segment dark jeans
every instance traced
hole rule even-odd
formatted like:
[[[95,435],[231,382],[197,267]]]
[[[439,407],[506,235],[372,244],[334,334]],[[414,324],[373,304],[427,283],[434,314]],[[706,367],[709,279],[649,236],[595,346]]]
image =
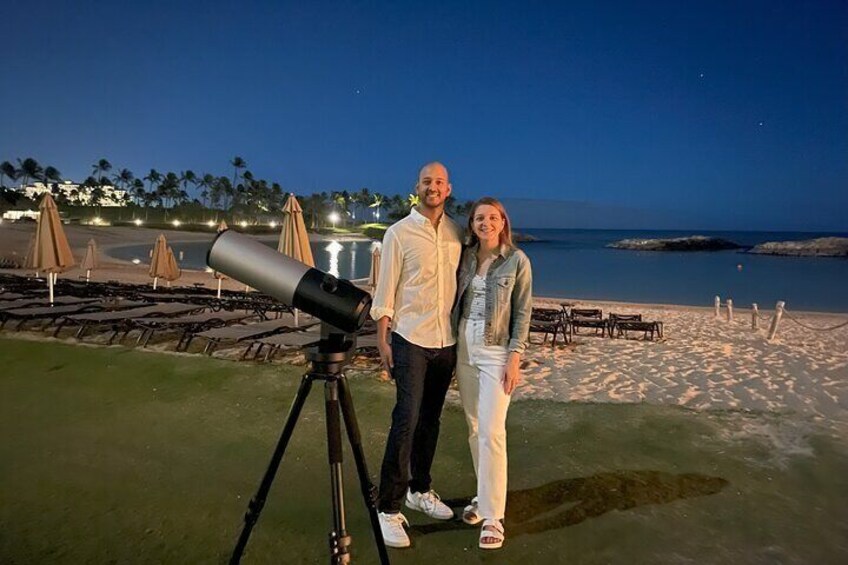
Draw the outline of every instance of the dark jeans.
[[[397,398],[381,470],[381,479],[378,506],[380,511],[390,513],[398,512],[407,489],[417,492],[429,492],[431,480],[430,471],[438,440],[441,412],[456,363],[456,346],[441,348],[424,348],[411,343],[395,332],[391,344],[394,365],[392,375],[396,383]]]

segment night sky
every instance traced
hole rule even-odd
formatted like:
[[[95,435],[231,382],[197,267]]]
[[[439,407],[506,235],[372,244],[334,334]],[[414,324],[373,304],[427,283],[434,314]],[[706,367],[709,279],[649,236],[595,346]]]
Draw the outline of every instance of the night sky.
[[[229,159],[239,154],[254,174],[296,192],[367,188],[386,193],[409,193],[421,163],[438,158],[450,167],[456,196],[464,200],[488,194],[504,198],[554,199],[680,215],[699,228],[848,230],[848,1],[610,2],[560,3],[548,2],[59,2],[3,0],[0,57],[0,161],[31,156],[80,182],[101,157],[142,177],[150,169],[232,175]],[[596,227],[606,227],[601,213]]]

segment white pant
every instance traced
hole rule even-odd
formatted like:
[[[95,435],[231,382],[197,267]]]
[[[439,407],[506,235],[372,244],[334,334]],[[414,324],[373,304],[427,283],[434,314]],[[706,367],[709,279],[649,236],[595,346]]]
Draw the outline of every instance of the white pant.
[[[457,355],[457,380],[469,431],[469,444],[477,480],[477,492],[479,512],[484,519],[504,519],[507,486],[506,418],[511,396],[504,392],[503,381],[508,352],[505,346],[484,346],[484,320],[464,320],[460,322]]]

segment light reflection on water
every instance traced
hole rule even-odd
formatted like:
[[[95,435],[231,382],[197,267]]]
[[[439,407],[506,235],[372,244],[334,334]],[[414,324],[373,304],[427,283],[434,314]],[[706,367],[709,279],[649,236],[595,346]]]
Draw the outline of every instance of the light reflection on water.
[[[339,268],[339,254],[344,248],[337,240],[333,240],[324,248],[327,252],[329,257],[329,269],[326,271],[336,277],[340,277]]]
[[[317,268],[340,278],[349,279],[359,279],[368,277],[371,263],[371,249],[376,242],[358,241],[333,241],[310,241]],[[184,259],[179,262],[182,269],[206,270],[205,260],[209,246],[208,242],[171,242],[175,253],[183,252]],[[150,245],[120,247],[108,250],[110,255],[119,259],[148,264],[152,241]],[[260,240],[265,244],[276,249],[278,242],[270,240]]]

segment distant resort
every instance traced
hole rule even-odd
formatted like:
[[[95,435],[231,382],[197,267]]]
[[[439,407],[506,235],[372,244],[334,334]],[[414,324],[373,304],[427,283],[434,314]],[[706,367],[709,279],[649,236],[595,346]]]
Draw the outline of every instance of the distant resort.
[[[257,178],[247,169],[247,161],[237,156],[230,161],[231,175],[198,174],[190,170],[163,173],[153,169],[140,178],[125,167],[117,171],[107,159],[101,159],[92,165],[92,174],[80,183],[64,178],[56,167],[40,165],[34,158],[16,159],[17,165],[8,160],[0,163],[0,215],[4,221],[33,220],[38,217],[37,204],[43,194],[49,192],[55,200],[64,221],[85,224],[166,225],[183,229],[214,224],[222,219],[246,229],[275,228],[285,201],[290,193],[296,193],[309,229],[335,231],[394,221],[406,215],[417,202],[417,194],[383,194],[366,188],[325,191],[308,194],[284,189],[280,183]],[[446,207],[448,214],[454,217],[464,217],[471,203],[449,197]]]

